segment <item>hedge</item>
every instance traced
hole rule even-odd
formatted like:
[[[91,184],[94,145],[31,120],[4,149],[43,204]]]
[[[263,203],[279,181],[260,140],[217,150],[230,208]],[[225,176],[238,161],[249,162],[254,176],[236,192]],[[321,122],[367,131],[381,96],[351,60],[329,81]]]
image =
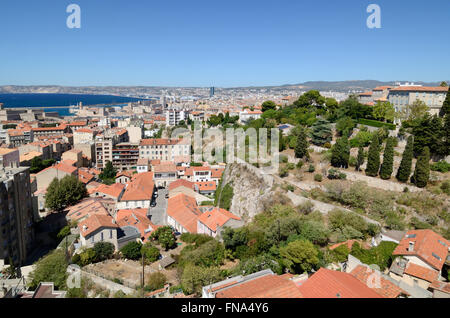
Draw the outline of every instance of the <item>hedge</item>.
[[[358,122],[360,124],[375,127],[385,127],[390,130],[394,130],[396,129],[396,125],[394,124],[386,123],[374,120],[364,119],[359,119]]]

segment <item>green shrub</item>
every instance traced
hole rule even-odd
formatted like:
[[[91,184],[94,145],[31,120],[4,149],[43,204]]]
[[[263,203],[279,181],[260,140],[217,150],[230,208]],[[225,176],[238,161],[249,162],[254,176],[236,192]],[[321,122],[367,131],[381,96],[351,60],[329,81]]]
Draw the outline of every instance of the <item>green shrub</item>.
[[[445,180],[445,181],[441,183],[440,188],[442,191],[448,195],[450,195],[450,180]]]
[[[111,258],[114,253],[115,249],[115,247],[112,243],[106,242],[98,242],[94,245],[93,249],[96,255],[96,260],[101,261]]]
[[[374,120],[372,120],[360,118],[359,120],[358,118],[358,123],[364,125],[374,127],[385,127],[390,130],[394,130],[396,129],[396,125],[394,124],[386,123]]]
[[[434,163],[430,165],[430,169],[434,171],[438,171],[444,173],[450,171],[450,163],[448,163],[445,161],[441,160],[440,162]]]
[[[315,166],[312,164],[310,164],[308,168],[308,172],[312,173],[315,172]]]
[[[146,280],[147,284],[144,289],[148,292],[154,291],[163,288],[168,279],[166,277],[163,273],[159,272],[155,272],[151,274],[150,274]]]
[[[304,161],[299,160],[299,161],[296,166],[298,169],[301,169],[304,163],[302,162]]]
[[[320,174],[315,174],[314,176],[314,180],[318,182],[321,182],[322,180],[322,175]]]
[[[141,252],[142,244],[139,242],[134,241],[127,244],[120,249],[121,252],[125,258],[135,260],[139,259],[141,256]]]
[[[145,260],[150,263],[154,262],[159,259],[160,253],[159,249],[151,244],[152,243],[147,242],[147,243],[143,245],[141,249],[141,253],[144,257]]]
[[[294,163],[287,163],[287,165],[286,166],[288,170],[293,170],[295,167]]]

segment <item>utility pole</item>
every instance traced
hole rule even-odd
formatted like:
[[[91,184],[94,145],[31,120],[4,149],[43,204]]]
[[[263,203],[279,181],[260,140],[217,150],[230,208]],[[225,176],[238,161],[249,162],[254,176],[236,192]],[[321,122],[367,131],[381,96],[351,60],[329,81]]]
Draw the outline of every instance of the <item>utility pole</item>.
[[[144,256],[143,254],[141,255],[142,261],[142,295],[144,299],[144,294],[145,278],[145,267],[144,260]]]

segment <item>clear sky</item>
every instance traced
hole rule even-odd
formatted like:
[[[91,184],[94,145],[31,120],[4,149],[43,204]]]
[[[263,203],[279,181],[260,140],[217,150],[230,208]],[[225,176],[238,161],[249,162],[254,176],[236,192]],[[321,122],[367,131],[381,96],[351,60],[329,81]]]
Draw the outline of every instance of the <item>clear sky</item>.
[[[0,5],[0,85],[75,85],[216,86],[227,87],[236,86],[292,84],[313,80],[354,80],[359,79],[429,81],[450,79],[450,1],[446,0],[327,0],[156,0],[1,0]],[[367,5],[375,3],[381,7],[381,29],[370,29],[366,27]],[[81,29],[68,29],[66,8],[71,2],[81,6]]]

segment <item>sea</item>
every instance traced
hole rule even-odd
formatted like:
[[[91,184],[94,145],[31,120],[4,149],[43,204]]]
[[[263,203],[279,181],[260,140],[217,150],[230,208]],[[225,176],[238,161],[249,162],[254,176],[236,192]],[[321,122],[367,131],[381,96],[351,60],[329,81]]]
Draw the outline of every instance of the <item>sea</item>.
[[[69,112],[69,108],[46,108],[46,106],[66,106],[77,105],[80,101],[85,106],[103,104],[113,104],[107,107],[121,107],[130,102],[134,102],[142,99],[110,95],[97,95],[75,94],[52,94],[37,93],[33,94],[0,94],[0,103],[4,103],[4,108],[26,107],[35,108],[43,108],[45,112],[57,112],[61,116],[73,116],[73,114]]]

